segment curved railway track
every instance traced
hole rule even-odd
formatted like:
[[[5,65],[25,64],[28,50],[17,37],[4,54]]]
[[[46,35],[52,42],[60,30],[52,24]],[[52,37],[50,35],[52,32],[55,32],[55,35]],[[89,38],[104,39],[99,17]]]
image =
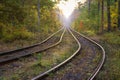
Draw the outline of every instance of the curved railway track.
[[[93,43],[99,47],[102,51],[102,57],[98,65],[90,76],[87,80],[93,80],[98,73],[102,67],[105,61],[105,51],[103,47],[102,46],[91,39],[87,37],[82,34],[81,34],[78,32],[72,29],[72,31],[73,31],[79,35]]]
[[[63,36],[65,32],[65,28],[61,28],[61,29],[54,33],[46,39],[40,43],[27,47],[15,50],[4,52],[0,53],[0,64],[3,63],[14,60],[15,59],[17,59],[25,56],[32,55],[30,54],[35,53],[43,51],[55,46],[59,44],[62,40]],[[55,37],[55,35],[61,32],[62,30],[62,34],[61,35],[59,39],[59,37]],[[57,38],[57,42],[56,40]]]
[[[72,29],[68,29],[68,30],[70,33],[74,38],[78,44],[79,47],[78,48],[73,54],[74,55],[72,55],[64,61],[59,64],[56,66],[41,74],[40,74],[32,79],[33,80],[43,80],[43,78],[51,72],[56,70],[57,72],[57,68],[58,69],[65,65],[66,64],[68,64],[66,63],[74,59],[76,55],[80,55],[80,51],[82,48],[82,46],[80,42],[81,38],[82,40],[87,40],[89,44],[90,43],[96,45],[98,48],[99,46],[99,50],[100,49],[102,53],[100,54],[102,55],[101,59],[96,67],[94,68],[89,76],[87,76],[87,79],[88,80],[93,80],[97,74],[100,70],[103,65],[103,64],[105,60],[105,52],[103,47],[94,41],[90,39],[79,33]],[[72,80],[86,80],[86,79],[69,79]],[[82,38],[81,37],[79,41],[79,37],[75,36],[78,35],[82,37]],[[52,79],[47,79],[50,80],[54,80]],[[78,64],[77,67],[79,68]],[[93,53],[95,53],[94,50]],[[58,77],[57,80],[59,80]],[[91,49],[93,49],[92,47]],[[70,72],[69,74],[71,74]],[[88,57],[89,59],[89,56]]]

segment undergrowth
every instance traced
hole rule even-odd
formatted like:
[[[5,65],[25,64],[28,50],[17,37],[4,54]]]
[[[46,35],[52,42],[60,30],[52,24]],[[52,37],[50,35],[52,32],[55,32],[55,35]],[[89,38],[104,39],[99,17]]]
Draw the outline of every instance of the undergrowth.
[[[105,50],[106,54],[106,59],[104,64],[98,75],[96,76],[94,80],[120,80],[120,31],[115,31],[117,32],[107,32],[100,35],[94,34],[96,35],[92,34],[94,35],[90,35],[86,32],[81,32],[88,36],[92,37],[92,36],[96,37],[100,37],[99,41],[101,45],[102,45]]]

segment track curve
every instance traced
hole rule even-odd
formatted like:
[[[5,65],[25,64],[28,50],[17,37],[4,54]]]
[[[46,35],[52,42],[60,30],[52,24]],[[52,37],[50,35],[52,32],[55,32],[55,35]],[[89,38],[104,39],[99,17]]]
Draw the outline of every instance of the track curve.
[[[79,47],[78,48],[74,53],[73,55],[72,55],[64,61],[62,62],[56,66],[41,74],[40,74],[32,79],[30,80],[38,80],[43,78],[41,77],[43,77],[51,72],[56,69],[57,69],[68,62],[70,60],[78,53],[81,48],[81,45],[77,39],[69,29],[67,29],[71,32],[70,33],[76,41],[77,42]]]
[[[72,29],[70,29],[80,35],[86,39],[90,41],[100,47],[102,51],[102,58],[100,62],[97,67],[87,80],[93,80],[98,73],[102,67],[105,61],[105,55],[106,57],[105,52],[105,51],[103,47],[102,46],[91,39],[76,31]]]
[[[56,34],[62,30],[64,29],[62,27],[61,29],[51,35],[47,38],[41,42],[30,46],[18,49],[8,51],[4,52],[0,52],[0,55],[3,55],[8,54],[13,52],[22,50],[26,49],[37,46],[45,42],[55,35]]]
[[[1,56],[0,61],[0,63],[8,62],[9,61],[20,58],[26,56],[31,55],[33,53],[40,52],[46,50],[59,44],[62,40],[62,38],[65,32],[65,28],[61,28],[61,29],[54,33],[46,39],[40,43],[27,47],[19,49],[6,52],[0,53],[0,58]],[[61,31],[62,31],[63,29],[63,31],[59,39],[59,41],[58,41],[53,44],[51,44],[53,42],[51,42],[50,41],[50,45],[46,45],[49,46],[42,49],[39,49],[40,47],[41,46],[53,37],[58,33]]]
[[[86,37],[83,35],[72,29],[68,29],[68,30],[72,36],[73,36],[77,43],[78,43],[79,47],[73,55],[72,55],[64,61],[59,64],[56,66],[50,69],[42,74],[40,74],[32,79],[30,80],[37,80],[41,79],[39,80],[43,79],[41,78],[53,71],[61,67],[73,58],[75,57],[75,54],[76,56],[81,49],[81,45],[78,39],[73,33],[74,32],[81,36],[92,43],[99,47],[102,51],[102,58],[97,66],[90,76],[87,80],[93,80],[100,70],[103,65],[105,61],[105,51],[103,47],[94,41],[90,39],[87,37]]]

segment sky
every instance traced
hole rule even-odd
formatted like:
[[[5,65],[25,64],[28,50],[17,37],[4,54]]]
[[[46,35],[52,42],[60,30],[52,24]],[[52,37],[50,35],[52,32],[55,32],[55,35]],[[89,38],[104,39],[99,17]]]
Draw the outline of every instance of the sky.
[[[85,3],[87,1],[85,0],[75,0],[78,2]]]
[[[59,7],[60,12],[59,16],[60,14],[59,18],[62,24],[66,27],[70,27],[70,26],[73,16],[71,16],[72,12],[73,14],[74,8],[75,10],[78,5],[78,2],[81,2],[83,4],[87,1],[85,0],[70,0],[64,1],[66,0],[60,0],[60,1],[57,5],[58,9]]]
[[[69,17],[77,6],[77,3],[80,2],[84,4],[84,2],[87,0],[69,0],[67,1],[61,0],[57,6],[58,6],[58,7],[61,11],[63,15],[67,18]]]

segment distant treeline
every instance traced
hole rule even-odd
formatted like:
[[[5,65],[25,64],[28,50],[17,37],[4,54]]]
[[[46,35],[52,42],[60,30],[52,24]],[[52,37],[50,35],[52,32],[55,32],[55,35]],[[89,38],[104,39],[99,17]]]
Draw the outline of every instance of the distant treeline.
[[[80,15],[78,19],[74,24],[75,25],[79,27],[76,27],[80,29],[80,27],[81,29],[80,24],[83,24],[81,25],[89,29],[93,29],[96,32],[101,32],[99,33],[107,31],[110,32],[108,31],[113,31],[120,30],[120,0],[87,0],[87,1],[83,7],[80,6],[83,5],[79,3],[80,9],[79,7],[80,13]]]

